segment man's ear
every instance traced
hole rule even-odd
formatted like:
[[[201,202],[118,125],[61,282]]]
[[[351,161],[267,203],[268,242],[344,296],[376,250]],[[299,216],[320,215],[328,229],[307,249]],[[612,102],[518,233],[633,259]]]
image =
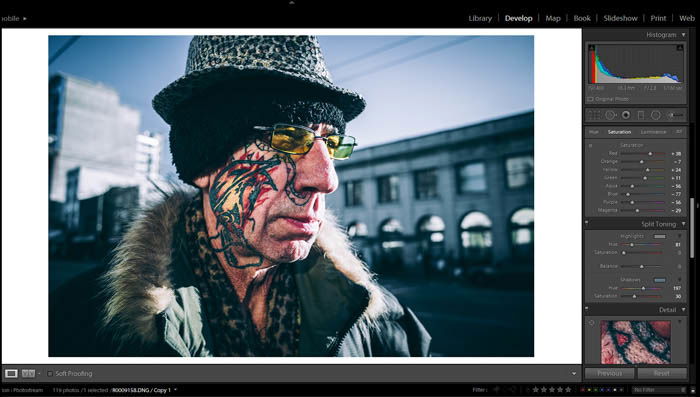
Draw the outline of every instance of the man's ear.
[[[193,181],[193,182],[197,187],[201,189],[201,190],[208,191],[211,185],[210,185],[212,174],[208,174],[197,177]]]

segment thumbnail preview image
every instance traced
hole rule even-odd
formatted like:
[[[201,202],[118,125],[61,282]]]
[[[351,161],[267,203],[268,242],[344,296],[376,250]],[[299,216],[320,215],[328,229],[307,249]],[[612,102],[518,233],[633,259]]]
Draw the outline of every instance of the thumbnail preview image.
[[[671,364],[671,321],[601,321],[601,364]]]

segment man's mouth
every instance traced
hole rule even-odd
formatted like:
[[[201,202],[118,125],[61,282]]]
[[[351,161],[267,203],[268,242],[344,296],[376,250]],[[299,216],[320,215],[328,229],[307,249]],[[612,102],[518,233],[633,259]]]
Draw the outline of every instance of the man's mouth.
[[[295,234],[299,234],[311,236],[318,233],[320,221],[316,218],[305,216],[284,216],[280,218],[293,230]]]

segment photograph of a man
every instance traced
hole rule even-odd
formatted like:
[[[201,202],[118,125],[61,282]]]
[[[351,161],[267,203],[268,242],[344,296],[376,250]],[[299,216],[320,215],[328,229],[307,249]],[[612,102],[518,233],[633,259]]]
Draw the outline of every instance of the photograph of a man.
[[[326,208],[325,197],[339,187],[333,161],[350,158],[356,139],[344,133],[346,125],[363,111],[366,102],[360,95],[332,84],[317,38],[309,36],[197,36],[191,41],[184,76],[164,88],[153,100],[153,108],[170,126],[170,151],[180,180],[197,188],[197,193],[172,192],[160,203],[145,211],[130,227],[116,249],[108,272],[90,272],[65,284],[52,294],[50,355],[55,356],[428,356],[431,337],[417,317],[377,282],[351,249],[346,235]],[[75,302],[67,306],[56,302]]]

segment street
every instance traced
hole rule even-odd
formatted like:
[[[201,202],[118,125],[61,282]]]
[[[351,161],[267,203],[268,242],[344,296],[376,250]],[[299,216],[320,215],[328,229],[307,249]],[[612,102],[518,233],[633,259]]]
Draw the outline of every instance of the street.
[[[426,280],[418,278],[400,278],[394,276],[379,278],[380,283],[396,295],[403,304],[411,308],[426,328],[433,338],[431,348],[432,356],[473,357],[497,357],[530,356],[534,354],[534,299],[532,291],[474,287],[447,280]]]
[[[49,259],[49,293],[64,283],[77,276],[100,265],[99,261],[93,260],[84,261],[74,260],[63,260]]]

